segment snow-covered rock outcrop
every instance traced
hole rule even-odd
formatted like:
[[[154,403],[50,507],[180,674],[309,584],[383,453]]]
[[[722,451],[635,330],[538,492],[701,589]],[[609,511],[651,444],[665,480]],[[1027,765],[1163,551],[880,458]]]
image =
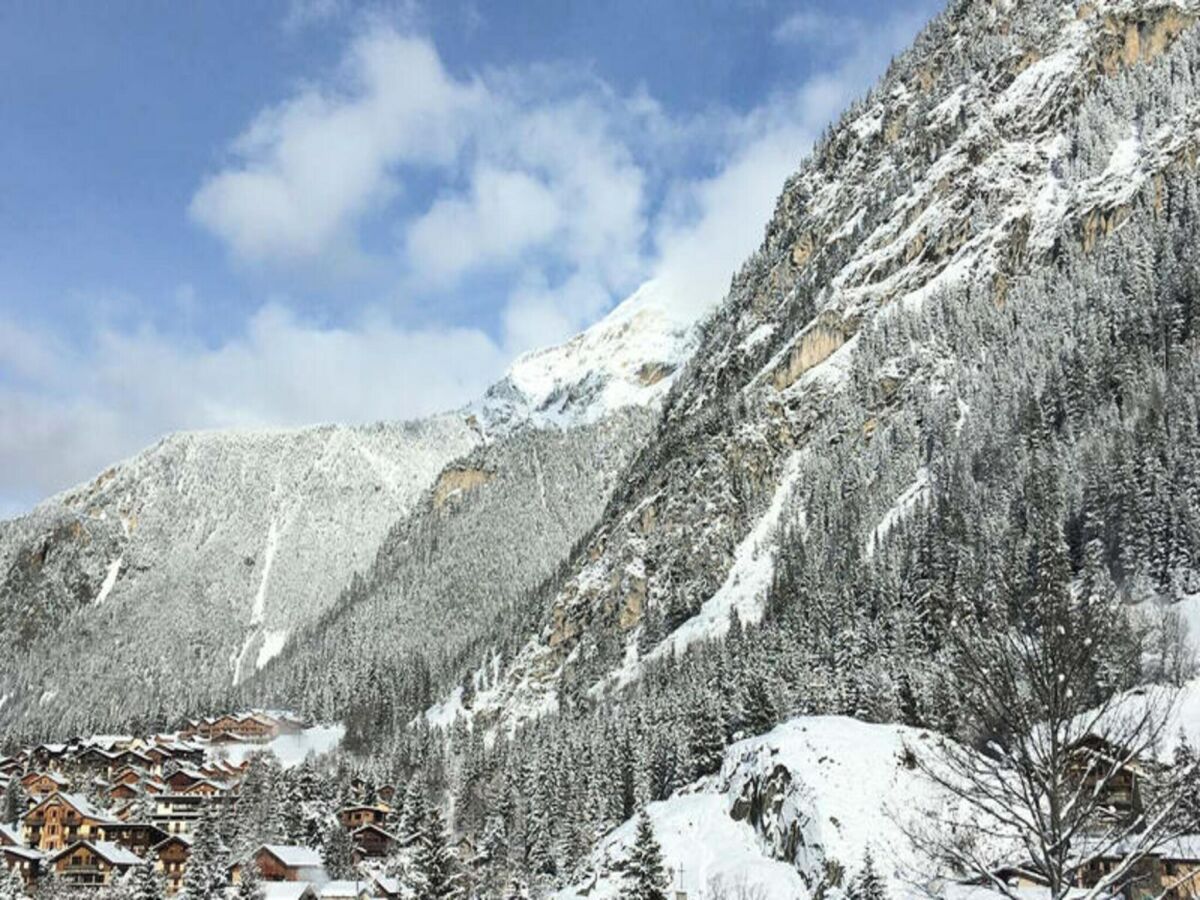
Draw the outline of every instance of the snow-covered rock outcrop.
[[[954,806],[915,765],[915,754],[933,754],[938,736],[901,726],[869,724],[843,717],[800,717],[788,721],[768,733],[728,747],[721,773],[646,808],[675,885],[693,897],[703,896],[715,883],[761,892],[762,900],[790,900],[812,896],[821,884],[828,888],[846,884],[858,873],[868,850],[894,897],[918,896],[918,885],[936,876],[936,866],[916,852],[907,833],[936,811],[942,824],[952,819]],[[637,821],[630,821],[601,841],[592,857],[593,876],[559,896],[613,898],[619,894],[622,864],[633,841]]]

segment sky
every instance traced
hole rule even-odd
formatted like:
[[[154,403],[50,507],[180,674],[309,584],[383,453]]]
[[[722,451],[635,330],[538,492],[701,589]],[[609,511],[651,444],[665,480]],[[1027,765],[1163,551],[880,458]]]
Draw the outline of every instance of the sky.
[[[754,0],[663,0],[364,2],[325,0],[76,3],[65,0],[8,0],[0,8],[0,517],[15,515],[176,430],[409,419],[457,407],[479,396],[521,352],[559,342],[597,320],[644,281],[658,278],[677,302],[702,311],[722,297],[737,266],[756,248],[780,188],[826,126],[871,85],[941,5],[940,0],[844,0],[840,4]]]

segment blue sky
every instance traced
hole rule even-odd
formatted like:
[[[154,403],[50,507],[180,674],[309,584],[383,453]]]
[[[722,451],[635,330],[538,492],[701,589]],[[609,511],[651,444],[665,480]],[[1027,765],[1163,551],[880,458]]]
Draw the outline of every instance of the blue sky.
[[[735,266],[755,247],[783,178],[796,167],[823,126],[868,86],[940,6],[939,0],[848,0],[836,6],[807,2],[468,2],[351,4],[345,0],[173,4],[136,0],[112,4],[20,0],[0,7],[0,440],[0,514],[12,514],[132,453],[170,430],[406,418],[456,406],[479,394],[520,351],[561,340],[595,320],[647,278],[658,278],[697,310],[721,295]]]

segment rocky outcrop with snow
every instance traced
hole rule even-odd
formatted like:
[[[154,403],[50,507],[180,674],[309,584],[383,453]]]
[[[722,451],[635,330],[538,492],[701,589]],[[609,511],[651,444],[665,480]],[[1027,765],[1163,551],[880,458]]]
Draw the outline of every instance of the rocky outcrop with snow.
[[[869,850],[893,897],[921,896],[920,885],[937,882],[938,867],[915,850],[908,835],[936,814],[941,825],[952,819],[954,806],[915,766],[915,754],[933,754],[939,736],[898,726],[873,725],[841,717],[797,717],[768,733],[730,746],[720,773],[647,808],[675,886],[693,897],[704,896],[721,883],[736,897],[739,886],[766,900],[790,900],[818,895],[818,890],[849,885]],[[593,854],[590,877],[560,897],[618,897],[623,863],[633,840],[636,822],[630,821],[603,839]]]

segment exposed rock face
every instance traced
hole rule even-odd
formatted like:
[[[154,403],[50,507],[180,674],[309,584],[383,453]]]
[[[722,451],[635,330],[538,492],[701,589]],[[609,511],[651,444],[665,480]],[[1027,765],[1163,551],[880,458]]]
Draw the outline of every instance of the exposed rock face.
[[[465,468],[447,468],[438,478],[434,486],[432,501],[435,509],[440,509],[450,500],[484,485],[494,477],[491,473],[479,469]]]

